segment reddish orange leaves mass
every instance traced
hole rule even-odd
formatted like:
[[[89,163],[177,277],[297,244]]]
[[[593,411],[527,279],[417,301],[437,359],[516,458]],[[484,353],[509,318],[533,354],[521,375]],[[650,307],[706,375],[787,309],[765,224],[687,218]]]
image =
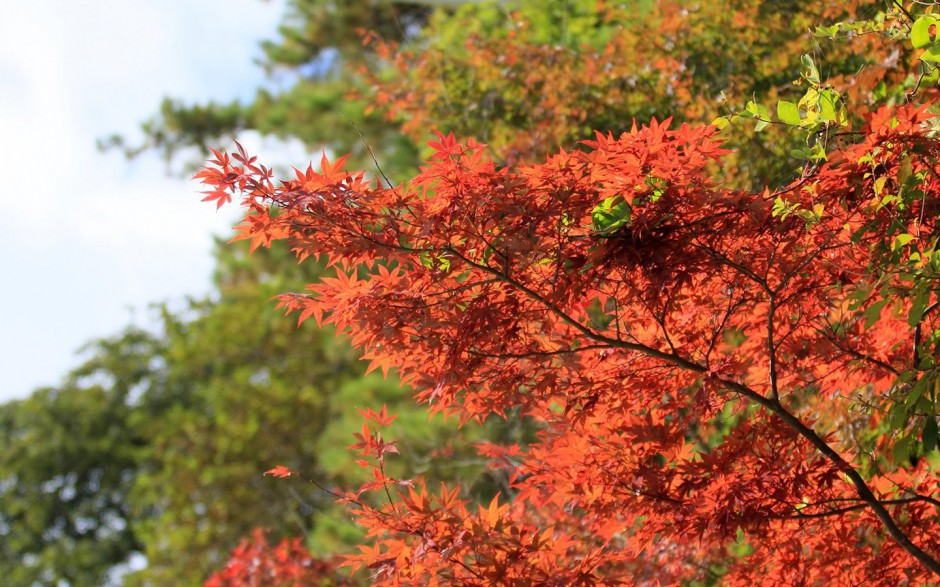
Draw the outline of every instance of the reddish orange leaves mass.
[[[263,473],[266,475],[270,475],[276,478],[283,478],[288,477],[292,475],[297,475],[297,473],[293,471],[282,465],[279,465]]]
[[[337,561],[312,558],[301,543],[300,538],[284,540],[276,545],[269,544],[262,530],[256,529],[249,538],[242,541],[235,549],[223,569],[213,575],[204,583],[204,587],[220,587],[326,585],[337,587],[348,587],[356,584],[335,571]]]
[[[713,128],[654,122],[618,136],[599,134],[575,151],[561,150],[540,163],[501,167],[487,157],[484,145],[439,135],[431,144],[436,152],[414,180],[390,189],[328,161],[279,185],[244,153],[220,156],[200,175],[214,201],[239,193],[248,212],[240,236],[264,245],[283,238],[300,258],[326,256],[338,272],[303,292],[279,297],[285,309],[337,326],[378,368],[394,368],[429,408],[471,423],[519,411],[539,424],[538,441],[526,447],[481,446],[481,454],[511,471],[512,491],[484,507],[469,506],[457,487],[428,488],[420,481],[388,478],[382,459],[398,450],[377,431],[391,419],[371,411],[355,446],[374,480],[344,497],[371,539],[347,564],[369,570],[375,584],[550,585],[672,584],[709,578],[709,565],[722,566],[726,585],[807,584],[925,583],[940,574],[939,474],[923,459],[908,459],[934,416],[936,336],[940,323],[934,284],[940,261],[932,252],[940,209],[939,143],[928,130],[925,108],[900,107],[876,112],[856,141],[835,152],[817,172],[775,192],[732,191],[710,179],[709,169],[725,154]],[[361,495],[371,490],[389,495],[383,507],[368,505]]]

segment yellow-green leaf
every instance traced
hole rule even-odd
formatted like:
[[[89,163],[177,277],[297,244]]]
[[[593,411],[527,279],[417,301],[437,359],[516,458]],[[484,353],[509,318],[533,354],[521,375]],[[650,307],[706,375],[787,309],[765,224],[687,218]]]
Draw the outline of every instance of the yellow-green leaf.
[[[784,123],[793,126],[799,126],[801,119],[799,110],[796,104],[792,102],[782,100],[777,103],[777,114],[779,119]]]
[[[937,17],[929,14],[920,16],[914,23],[911,28],[910,39],[914,48],[922,48],[933,44],[935,37],[930,35],[930,26],[937,24]]]
[[[902,247],[903,247],[910,243],[914,238],[912,235],[905,233],[897,236],[894,240],[892,244],[892,251],[895,251]]]

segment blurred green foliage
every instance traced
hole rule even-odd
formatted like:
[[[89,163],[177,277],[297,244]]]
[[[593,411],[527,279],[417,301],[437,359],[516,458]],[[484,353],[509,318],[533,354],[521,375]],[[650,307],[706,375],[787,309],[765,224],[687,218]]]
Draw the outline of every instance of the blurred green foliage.
[[[359,531],[325,491],[349,487],[365,480],[346,449],[363,422],[354,409],[386,405],[401,416],[388,431],[389,438],[399,438],[402,457],[389,463],[396,475],[464,480],[470,493],[488,499],[506,480],[488,471],[467,446],[486,435],[516,435],[518,423],[455,431],[457,424],[436,419],[432,424],[395,380],[374,372],[364,378],[365,365],[332,330],[309,323],[298,329],[294,320],[275,311],[271,298],[278,292],[301,289],[325,269],[316,263],[297,264],[283,249],[262,249],[249,256],[246,246],[219,246],[216,290],[210,299],[189,301],[181,311],[159,306],[160,327],[155,333],[134,328],[88,346],[86,362],[67,376],[61,387],[39,390],[27,399],[0,405],[0,571],[15,585],[47,584],[100,585],[135,553],[146,557],[146,567],[123,578],[131,585],[196,584],[221,565],[233,547],[256,526],[274,529],[273,537],[308,534],[311,551],[323,554],[346,550],[360,538]],[[309,483],[286,482],[261,475],[278,464],[303,473]],[[449,464],[430,458],[442,450],[455,450]]]

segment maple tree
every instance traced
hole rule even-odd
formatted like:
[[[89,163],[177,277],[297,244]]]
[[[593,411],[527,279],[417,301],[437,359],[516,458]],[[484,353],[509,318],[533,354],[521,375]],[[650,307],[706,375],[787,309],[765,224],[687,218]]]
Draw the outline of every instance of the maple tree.
[[[282,183],[246,152],[220,153],[197,175],[209,188],[205,199],[223,204],[239,194],[248,214],[238,230],[256,248],[284,238],[299,258],[326,257],[338,274],[310,285],[307,293],[279,296],[285,309],[338,326],[379,370],[397,369],[418,400],[467,424],[521,412],[541,425],[536,441],[526,446],[485,444],[478,450],[512,475],[512,487],[485,506],[471,507],[455,485],[432,491],[423,480],[390,476],[385,459],[399,450],[380,431],[392,421],[385,412],[371,412],[354,448],[374,479],[342,497],[372,538],[347,564],[368,568],[376,584],[669,584],[720,577],[726,584],[781,583],[923,583],[940,577],[940,476],[937,471],[937,271],[938,152],[930,103],[886,106],[865,114],[865,123],[829,144],[827,158],[777,190],[730,189],[714,176],[715,165],[728,155],[712,127],[653,121],[618,134],[599,132],[576,149],[560,149],[542,162],[496,165],[483,144],[438,133],[426,165],[412,181],[395,186],[344,169],[345,159],[326,159]],[[935,49],[932,34],[918,48]]]

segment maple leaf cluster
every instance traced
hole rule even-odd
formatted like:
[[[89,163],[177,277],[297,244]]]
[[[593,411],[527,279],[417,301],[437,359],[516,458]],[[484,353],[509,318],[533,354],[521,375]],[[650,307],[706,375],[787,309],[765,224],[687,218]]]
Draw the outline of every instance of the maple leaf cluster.
[[[940,574],[939,475],[928,462],[896,447],[937,426],[933,406],[938,318],[935,288],[940,258],[933,255],[940,207],[939,141],[929,131],[926,107],[903,106],[876,111],[853,143],[836,150],[818,171],[776,191],[727,190],[707,172],[726,154],[712,128],[657,122],[617,135],[599,133],[577,150],[560,150],[541,163],[498,166],[480,143],[438,134],[427,166],[409,183],[390,187],[326,159],[276,186],[270,172],[246,154],[220,155],[198,175],[216,201],[239,194],[248,213],[239,233],[256,247],[284,238],[300,259],[324,256],[337,274],[279,300],[285,309],[336,327],[362,349],[373,368],[394,369],[430,409],[473,423],[519,411],[540,424],[538,441],[527,447],[483,445],[480,453],[511,473],[512,491],[479,508],[470,506],[457,486],[432,491],[420,481],[387,477],[382,460],[398,450],[377,432],[390,418],[371,411],[355,446],[374,480],[344,497],[372,540],[346,563],[370,570],[375,584],[554,585],[672,584],[707,579],[718,565],[728,585],[774,584],[926,582]]]
[[[328,585],[334,587],[351,587],[355,584],[336,571],[337,561],[313,558],[302,545],[300,538],[284,539],[276,545],[268,543],[264,529],[254,529],[249,538],[244,539],[234,550],[223,568],[204,582],[204,587],[293,587],[319,585]]]

